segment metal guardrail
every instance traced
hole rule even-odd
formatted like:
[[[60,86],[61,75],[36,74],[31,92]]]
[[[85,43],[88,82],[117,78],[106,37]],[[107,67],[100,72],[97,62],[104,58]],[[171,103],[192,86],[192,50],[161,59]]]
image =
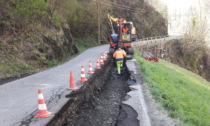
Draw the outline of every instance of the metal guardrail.
[[[161,36],[153,37],[145,38],[137,40],[132,43],[132,46],[142,46],[152,44],[154,44],[166,41],[174,39],[177,39],[178,37],[171,36],[173,37],[171,37],[167,35],[165,36]]]

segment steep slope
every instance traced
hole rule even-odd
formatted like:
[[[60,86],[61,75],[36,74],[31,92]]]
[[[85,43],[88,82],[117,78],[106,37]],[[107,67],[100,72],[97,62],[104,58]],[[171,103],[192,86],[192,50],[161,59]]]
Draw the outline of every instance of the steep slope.
[[[210,57],[209,48],[203,43],[204,45],[202,46],[195,46],[195,44],[191,45],[188,45],[185,39],[182,39],[178,40],[174,40],[169,42],[165,45],[169,50],[169,57],[171,60],[171,62],[189,70],[205,78],[209,81],[210,74],[209,69],[210,71],[210,62],[209,64]],[[198,41],[198,43],[202,43],[201,41]]]
[[[209,115],[210,105],[209,107],[210,101],[209,102],[210,96],[209,92],[210,88],[210,83],[201,77],[191,72],[176,65],[170,63],[163,60],[160,60],[158,63],[145,60],[137,55],[136,52],[136,57],[139,63],[139,66],[143,75],[144,79],[150,90],[150,92],[157,101],[161,103],[163,107],[169,111],[169,116],[172,117],[177,118],[183,121],[182,125],[189,125],[193,126],[202,125],[209,125],[210,123],[209,119],[210,113]]]
[[[49,66],[53,66],[58,61],[62,60],[63,58],[73,54],[79,52],[79,51],[74,41],[74,39],[71,34],[70,30],[67,26],[67,28],[63,28],[58,31],[59,30],[53,29],[55,30],[50,30],[46,29],[45,33],[33,33],[33,35],[28,38],[29,37],[14,37],[8,36],[8,38],[4,38],[0,43],[0,49],[1,47],[0,53],[1,57],[0,58],[0,78],[2,78],[14,76],[19,76],[26,73],[28,74],[38,71],[38,70]]]

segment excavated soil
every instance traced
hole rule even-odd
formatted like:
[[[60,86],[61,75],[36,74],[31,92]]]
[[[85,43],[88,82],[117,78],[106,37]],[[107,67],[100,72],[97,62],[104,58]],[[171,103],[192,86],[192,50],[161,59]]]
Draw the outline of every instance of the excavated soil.
[[[126,94],[129,90],[128,86],[127,81],[129,77],[128,73],[124,68],[124,71],[122,75],[117,75],[117,72],[115,66],[111,71],[111,75],[108,79],[104,86],[102,88],[101,92],[97,92],[99,93],[93,97],[90,102],[84,104],[73,114],[69,115],[68,120],[63,126],[112,126],[117,125],[116,122],[118,121],[116,121],[120,112],[121,104]]]

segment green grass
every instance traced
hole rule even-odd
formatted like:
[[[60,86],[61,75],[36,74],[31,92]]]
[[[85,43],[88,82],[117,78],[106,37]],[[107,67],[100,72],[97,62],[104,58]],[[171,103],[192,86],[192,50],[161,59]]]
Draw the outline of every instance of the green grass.
[[[169,114],[171,117],[178,118],[183,122],[182,126],[210,126],[210,83],[201,77],[176,65],[170,63],[163,60],[159,60],[159,63],[148,61],[138,56],[137,52],[135,52],[135,56],[140,66],[141,71],[144,77],[144,81],[149,85],[150,91],[157,101],[161,102],[163,106],[169,110]]]
[[[81,39],[77,39],[76,40],[75,39],[77,46],[79,50],[79,52],[64,58],[60,61],[52,60],[54,61],[49,61],[47,65],[49,67],[47,68],[53,67],[68,61],[72,59],[80,54],[89,48],[93,46],[94,45],[89,45],[89,43]]]
[[[3,63],[0,65],[0,69],[2,76],[1,74],[0,78],[3,79],[11,77],[20,77],[25,74],[31,74],[39,71],[39,70],[30,65],[25,64],[22,62],[17,61],[12,59],[13,60],[6,60],[5,59],[6,63],[7,64]]]
[[[87,39],[87,41],[81,39],[77,39],[75,40],[79,50],[79,53],[77,53],[63,59],[61,62],[62,63],[70,60],[77,56],[86,50],[92,47],[97,45],[97,44],[96,40],[95,40],[90,37],[90,38]]]

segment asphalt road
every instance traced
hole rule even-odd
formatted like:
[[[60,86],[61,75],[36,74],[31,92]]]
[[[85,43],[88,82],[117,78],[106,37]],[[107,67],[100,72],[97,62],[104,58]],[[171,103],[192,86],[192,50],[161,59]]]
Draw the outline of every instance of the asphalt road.
[[[42,88],[45,101],[47,105],[48,111],[55,113],[66,103],[68,99],[64,97],[64,95],[71,92],[67,89],[69,86],[69,79],[70,71],[72,71],[77,82],[80,79],[81,65],[85,65],[85,71],[89,71],[88,70],[89,61],[92,60],[92,64],[95,69],[97,57],[98,59],[102,53],[106,50],[108,51],[109,45],[104,45],[89,49],[82,53],[78,56],[71,60],[61,65],[35,74],[6,84],[0,86],[0,126],[13,126],[26,125],[41,126],[45,124],[52,119],[53,115],[48,118],[33,118],[37,114],[38,104],[38,95],[37,90]]]

